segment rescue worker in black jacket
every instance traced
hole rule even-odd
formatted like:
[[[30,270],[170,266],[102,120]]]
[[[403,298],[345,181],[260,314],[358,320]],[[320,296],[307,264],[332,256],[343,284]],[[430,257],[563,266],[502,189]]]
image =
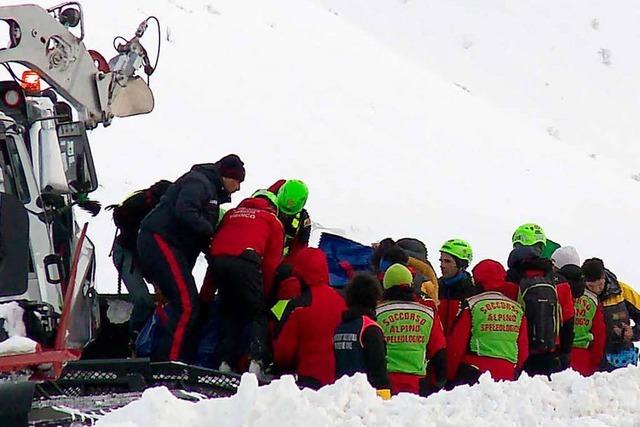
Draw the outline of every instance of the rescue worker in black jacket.
[[[336,378],[353,375],[358,372],[366,374],[370,385],[378,390],[378,395],[384,398],[390,398],[390,383],[387,375],[386,360],[386,347],[384,335],[381,328],[376,322],[376,307],[382,296],[382,290],[378,280],[374,277],[366,274],[358,274],[352,278],[346,289],[347,310],[343,312],[341,324],[337,328],[334,335],[334,352],[336,359]]]
[[[640,340],[640,295],[629,285],[619,280],[616,275],[606,268],[602,260],[598,258],[591,258],[584,262],[582,268],[587,287],[597,294],[603,306],[606,330],[606,341],[605,354],[600,368],[605,371],[609,371],[630,365],[638,365],[638,351],[633,343]],[[631,326],[632,319],[635,326]]]
[[[166,191],[159,203],[142,221],[137,242],[141,266],[144,276],[159,289],[168,302],[166,309],[167,324],[152,351],[152,360],[177,360],[186,358],[185,345],[189,341],[198,312],[198,294],[192,271],[200,251],[206,251],[215,230],[219,213],[219,205],[230,201],[232,193],[238,191],[245,176],[244,164],[236,154],[229,154],[215,163],[195,165]]]

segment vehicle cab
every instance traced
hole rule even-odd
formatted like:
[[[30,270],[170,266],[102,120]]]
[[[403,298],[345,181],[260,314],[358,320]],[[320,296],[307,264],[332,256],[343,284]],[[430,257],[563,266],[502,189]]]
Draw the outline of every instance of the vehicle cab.
[[[71,300],[74,319],[68,330],[68,344],[74,348],[81,348],[92,339],[98,322],[97,304],[95,288],[95,253],[93,244],[82,232],[75,218],[73,206],[83,203],[89,193],[97,188],[95,169],[83,122],[73,120],[73,111],[67,103],[57,100],[53,90],[31,94],[14,81],[0,82],[0,302],[18,301],[29,319],[26,323],[32,335],[38,330],[40,335],[37,341],[45,345],[52,345],[58,323],[63,310],[68,279],[73,279],[75,294]]]

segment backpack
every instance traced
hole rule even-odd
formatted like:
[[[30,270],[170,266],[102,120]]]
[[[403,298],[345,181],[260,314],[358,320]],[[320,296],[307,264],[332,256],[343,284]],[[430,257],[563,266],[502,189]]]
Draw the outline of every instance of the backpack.
[[[555,282],[551,276],[541,276],[537,277],[526,277],[521,280],[519,286],[519,302],[523,306],[528,325],[529,341],[529,348],[531,353],[536,354],[552,352],[555,349],[557,337],[559,336],[561,312]]]
[[[106,209],[112,209],[114,222],[119,231],[118,243],[125,247],[135,251],[137,235],[141,223],[144,218],[159,202],[161,198],[172,183],[166,180],[162,180],[157,182],[150,187],[142,190],[137,191],[130,196],[118,205],[110,205]]]

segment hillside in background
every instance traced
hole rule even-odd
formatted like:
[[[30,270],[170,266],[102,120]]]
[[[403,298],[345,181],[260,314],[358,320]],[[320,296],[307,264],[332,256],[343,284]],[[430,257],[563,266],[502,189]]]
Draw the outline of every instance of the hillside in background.
[[[629,177],[637,157],[638,126],[632,119],[637,83],[632,80],[638,61],[630,52],[636,45],[638,28],[631,25],[637,5],[571,2],[555,7],[550,2],[484,3],[461,1],[450,4],[391,1],[351,2],[342,9],[326,1],[247,0],[234,2],[186,0],[126,2],[121,0],[85,4],[87,45],[111,57],[111,38],[118,33],[128,37],[147,14],[157,15],[162,24],[163,47],[158,68],[151,81],[156,97],[156,110],[150,115],[114,121],[110,128],[93,131],[93,151],[102,187],[94,195],[105,204],[121,201],[129,193],[162,178],[175,179],[195,163],[214,161],[232,151],[246,160],[248,178],[233,203],[282,176],[307,180],[311,193],[308,205],[314,222],[366,243],[391,237],[413,236],[425,240],[434,260],[441,242],[456,236],[472,243],[476,261],[489,257],[506,262],[512,232],[521,222],[539,222],[554,240],[576,246],[583,257],[600,255],[623,280],[640,283],[635,266],[640,183]],[[115,290],[115,271],[107,258],[114,230],[108,213],[91,220],[90,230],[98,249],[99,290]],[[601,64],[596,51],[600,46],[612,49],[611,65]],[[153,50],[153,33],[148,33],[148,46]],[[427,32],[425,38],[416,38],[420,28]]]
[[[470,93],[518,116],[524,121],[548,133],[560,144],[573,147],[577,156],[593,156],[597,159],[605,159],[608,163],[597,162],[600,167],[620,170],[630,177],[640,172],[640,129],[637,118],[640,114],[640,57],[637,53],[640,31],[636,24],[640,19],[640,7],[633,0],[623,0],[613,4],[602,0],[583,1],[573,0],[558,3],[550,0],[507,2],[503,0],[445,2],[402,0],[357,0],[346,2],[335,0],[317,0],[317,2],[342,19],[369,33],[398,52]]]

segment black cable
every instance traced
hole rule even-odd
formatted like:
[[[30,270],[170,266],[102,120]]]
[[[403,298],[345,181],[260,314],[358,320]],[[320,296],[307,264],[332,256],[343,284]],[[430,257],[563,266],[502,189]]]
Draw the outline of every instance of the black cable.
[[[120,39],[124,40],[125,42],[125,44],[129,42],[127,39],[122,36],[117,36],[113,38],[112,45],[115,50],[119,52],[119,51],[116,45],[116,41]]]
[[[4,67],[9,73],[13,79],[16,83],[29,84],[17,76],[8,63],[5,63],[1,65],[5,66]],[[48,87],[46,88],[36,92],[27,92],[25,89],[25,94],[29,96],[43,96],[43,92],[47,91],[48,90],[52,88]]]
[[[15,81],[21,83],[26,84],[26,82],[17,76],[12,69],[9,64],[5,63],[3,64],[2,64],[9,73],[14,80]]]
[[[152,15],[153,16],[151,16],[147,18],[147,23],[149,20],[153,20],[156,22],[158,39],[156,58],[153,67],[151,67],[151,72],[147,74],[150,76],[155,70],[159,61],[161,45],[162,36],[161,35],[161,29],[160,24],[158,18]]]

